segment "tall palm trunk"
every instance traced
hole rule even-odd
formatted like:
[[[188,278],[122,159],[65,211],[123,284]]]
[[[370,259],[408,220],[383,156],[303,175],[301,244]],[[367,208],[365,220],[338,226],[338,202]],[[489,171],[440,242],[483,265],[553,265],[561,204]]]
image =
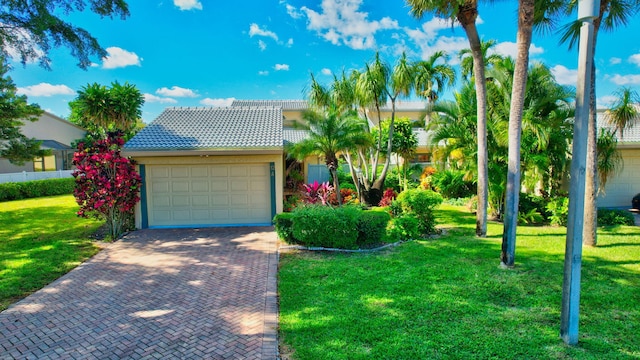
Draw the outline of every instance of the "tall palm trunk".
[[[474,66],[473,70],[474,72],[477,106],[477,169],[478,173],[477,186],[477,192],[478,200],[476,218],[476,236],[485,237],[487,232],[488,185],[488,172],[487,127],[487,110],[486,112],[487,103],[485,69],[484,59],[481,46],[481,42],[476,28],[477,8],[477,4],[472,4],[466,7],[461,6],[458,14],[458,18],[464,29],[470,45]]]
[[[597,146],[597,119],[595,61],[594,61],[591,74],[590,102],[588,132],[585,187],[585,200],[584,213],[583,236],[583,244],[589,246],[597,246],[597,204],[598,182]],[[609,4],[609,0],[602,0],[600,3],[599,16],[594,20],[593,40],[592,51],[595,60],[595,55],[598,31],[600,26],[603,14],[606,10]]]
[[[516,63],[514,72],[509,121],[508,169],[504,219],[504,227],[502,243],[501,266],[513,267],[515,262],[515,248],[521,173],[520,166],[520,153],[522,122],[522,118],[527,79],[529,59],[529,49],[531,42],[535,8],[535,0],[520,0],[518,13],[517,54]]]

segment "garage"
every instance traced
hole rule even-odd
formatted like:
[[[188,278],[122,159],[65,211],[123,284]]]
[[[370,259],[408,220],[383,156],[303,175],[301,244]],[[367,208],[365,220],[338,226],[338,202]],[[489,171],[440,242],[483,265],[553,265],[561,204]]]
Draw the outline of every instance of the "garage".
[[[123,148],[123,155],[131,157],[136,163],[143,182],[140,191],[140,201],[135,210],[135,228],[161,228],[235,226],[261,226],[270,225],[275,214],[282,211],[284,154],[282,128],[282,112],[280,108],[268,107],[236,107],[230,108],[169,108],[127,142]]]
[[[177,226],[196,226],[269,224],[272,217],[270,189],[269,164],[215,164],[213,165],[152,165],[147,168],[146,177],[148,208],[148,227]]]

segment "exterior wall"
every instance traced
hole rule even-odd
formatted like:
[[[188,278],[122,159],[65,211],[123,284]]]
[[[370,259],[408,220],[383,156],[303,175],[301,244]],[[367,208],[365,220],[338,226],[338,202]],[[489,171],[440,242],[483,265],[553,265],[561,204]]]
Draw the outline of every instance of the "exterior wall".
[[[87,131],[67,121],[52,114],[46,112],[40,116],[39,120],[35,122],[25,121],[21,129],[24,135],[30,138],[35,138],[41,140],[54,140],[69,146],[72,142],[85,136],[86,132]]]
[[[138,164],[147,165],[170,165],[199,164],[244,163],[266,163],[273,162],[275,166],[275,197],[276,213],[281,213],[283,210],[283,193],[284,183],[283,154],[275,155],[219,155],[197,156],[166,156],[152,157],[142,156],[134,157]],[[135,210],[135,225],[138,229],[142,228],[142,214],[141,203],[137,203]],[[140,171],[139,165],[137,170]]]
[[[85,136],[86,132],[85,130],[67,121],[52,114],[45,112],[40,117],[38,121],[32,122],[26,120],[21,128],[22,133],[29,138],[35,138],[39,140],[54,140],[63,144],[70,146],[72,142]],[[34,171],[34,166],[33,162],[27,162],[22,166],[13,165],[8,160],[0,158],[0,173],[10,173],[26,171],[29,172]],[[55,158],[56,164],[56,170],[63,169],[63,162],[62,153],[58,153]]]
[[[625,207],[630,208],[632,199],[636,194],[640,193],[640,147],[633,149],[620,149],[624,164],[622,171],[607,183],[604,193],[601,193],[598,198],[598,207]]]

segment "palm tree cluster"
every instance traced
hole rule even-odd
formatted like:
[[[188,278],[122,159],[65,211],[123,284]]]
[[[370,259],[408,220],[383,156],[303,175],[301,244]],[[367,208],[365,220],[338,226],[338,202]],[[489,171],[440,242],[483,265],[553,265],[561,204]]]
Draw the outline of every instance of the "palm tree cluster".
[[[440,50],[425,60],[410,61],[404,52],[393,67],[383,61],[378,52],[371,62],[366,64],[362,70],[353,70],[348,75],[345,71],[339,76],[335,75],[332,83],[328,87],[318,83],[312,73],[308,94],[311,109],[304,114],[309,135],[304,141],[291,145],[287,152],[300,160],[310,155],[318,155],[324,158],[333,180],[336,193],[340,193],[336,171],[338,154],[342,155],[348,164],[360,201],[365,203],[377,205],[381,198],[384,182],[390,169],[390,154],[399,152],[393,145],[397,101],[415,95],[431,102],[435,101],[444,90],[454,85],[456,75],[452,67],[447,64],[448,55]],[[382,110],[391,103],[391,117],[384,128],[387,132],[375,131],[374,126],[379,126],[383,123]],[[404,155],[408,156],[412,152],[404,148]],[[382,158],[384,162],[380,170],[379,165]]]

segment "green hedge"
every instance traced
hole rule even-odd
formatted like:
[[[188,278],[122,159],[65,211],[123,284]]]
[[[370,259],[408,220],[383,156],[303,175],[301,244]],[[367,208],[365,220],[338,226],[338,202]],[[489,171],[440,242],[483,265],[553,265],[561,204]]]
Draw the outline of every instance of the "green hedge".
[[[634,215],[627,210],[615,209],[609,209],[599,208],[597,212],[597,218],[598,226],[630,225],[631,226],[635,225],[635,220]]]
[[[57,178],[51,179],[21,182],[0,183],[0,201],[7,201],[58,195],[73,194],[75,183],[75,178]]]
[[[296,208],[293,212],[277,214],[274,219],[275,229],[279,237],[287,243],[313,247],[352,249],[368,247],[384,242],[386,238],[386,228],[390,218],[389,214],[383,211],[365,211],[356,206],[344,206],[335,208],[327,206],[314,205]]]

